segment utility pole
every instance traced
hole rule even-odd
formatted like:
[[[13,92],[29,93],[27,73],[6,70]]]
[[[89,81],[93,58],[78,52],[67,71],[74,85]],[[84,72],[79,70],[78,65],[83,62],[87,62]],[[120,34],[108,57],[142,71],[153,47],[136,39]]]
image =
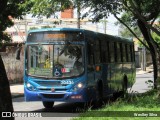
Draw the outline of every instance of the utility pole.
[[[26,15],[24,16],[25,20],[25,33],[27,36],[27,19]]]
[[[106,19],[104,17],[104,32],[106,35],[106,30],[107,24],[106,23]]]
[[[142,64],[143,64],[142,67],[143,65],[142,70],[145,71],[146,71],[146,48],[144,46],[142,49],[142,59],[143,57],[142,61],[143,59]]]
[[[77,28],[80,28],[80,1],[78,0],[76,0],[77,8]]]

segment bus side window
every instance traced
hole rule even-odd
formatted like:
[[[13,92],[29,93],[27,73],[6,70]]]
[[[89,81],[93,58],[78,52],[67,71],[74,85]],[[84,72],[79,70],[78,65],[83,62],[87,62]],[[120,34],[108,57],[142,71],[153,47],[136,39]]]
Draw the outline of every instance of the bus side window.
[[[118,44],[120,45],[120,61],[123,62],[123,50],[122,43]]]
[[[110,56],[110,62],[115,62],[114,47],[114,43],[112,42],[111,41],[109,46]]]
[[[95,64],[97,64],[101,62],[100,59],[101,59],[100,56],[100,44],[99,40],[96,40],[95,48],[94,52],[95,50]]]
[[[117,62],[121,62],[122,61],[121,58],[121,52],[120,43],[117,43],[117,49],[116,54],[117,58]]]
[[[90,43],[89,42],[87,48],[88,46],[88,64],[90,65],[94,65],[94,51],[93,47],[94,45]]]
[[[127,44],[125,44],[125,50],[126,58],[126,62],[128,62],[128,57],[127,48]]]
[[[115,62],[117,62],[117,44],[118,43],[114,42],[114,53],[115,57],[114,55]]]
[[[106,52],[107,63],[109,63],[111,61],[110,56],[110,52],[109,48],[110,44],[107,40],[106,42],[107,54]]]
[[[102,40],[101,43],[101,62],[104,63],[108,62],[108,49],[107,42],[104,40]]]
[[[125,44],[122,44],[122,57],[123,55],[122,59],[123,57],[123,62],[126,62],[127,61],[126,50]]]
[[[134,45],[132,46],[133,56],[133,60],[135,63],[135,56]]]
[[[134,45],[130,45],[131,57],[131,61],[134,62],[135,61],[134,58]]]
[[[131,55],[132,57],[131,52],[130,45],[127,45],[127,52],[128,56],[127,54],[128,60],[128,62],[131,62]]]

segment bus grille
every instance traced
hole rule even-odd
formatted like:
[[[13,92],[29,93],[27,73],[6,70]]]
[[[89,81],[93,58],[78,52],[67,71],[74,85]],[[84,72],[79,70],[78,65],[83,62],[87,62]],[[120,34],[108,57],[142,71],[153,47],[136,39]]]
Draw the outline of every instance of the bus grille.
[[[41,91],[51,91],[51,88],[37,88]],[[55,89],[55,91],[66,91],[68,89]]]
[[[64,94],[43,94],[43,97],[48,98],[60,99],[64,97]]]
[[[58,86],[67,86],[67,84],[63,85],[59,82],[61,81],[51,82],[53,81],[46,81],[48,82],[44,81],[43,82],[41,81],[37,81],[35,82],[41,86],[53,87]]]

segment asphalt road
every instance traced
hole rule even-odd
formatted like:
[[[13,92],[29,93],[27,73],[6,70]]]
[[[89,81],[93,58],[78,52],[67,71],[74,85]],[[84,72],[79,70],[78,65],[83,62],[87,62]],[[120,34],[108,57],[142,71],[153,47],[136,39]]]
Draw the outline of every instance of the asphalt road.
[[[16,117],[15,120],[45,120],[68,120],[73,117],[77,117],[81,111],[84,111],[84,108],[82,104],[72,103],[56,102],[55,103],[54,107],[51,109],[45,109],[42,104],[42,102],[26,102],[24,101],[24,97],[19,97],[21,98],[17,98],[13,99],[13,103],[14,111],[17,111],[21,113],[22,114],[28,112],[38,113],[41,112],[41,115],[44,116],[51,116],[49,117],[34,117],[36,118],[32,117],[28,118],[22,117],[24,118],[18,117]]]
[[[32,117],[28,118],[22,117],[24,118],[18,117],[16,117],[15,120],[49,120],[69,120],[71,118],[76,117],[85,110],[83,104],[69,103],[57,102],[56,101],[53,109],[45,109],[42,104],[41,102],[25,102],[23,97],[19,97],[21,98],[15,98],[13,99],[13,103],[14,111],[27,112],[29,111],[34,112],[42,112],[43,115],[48,116],[53,116],[51,117]],[[133,86],[132,89],[127,89],[131,92],[135,92],[141,93],[146,91],[150,89],[151,89],[149,84],[144,83],[149,80],[153,80],[153,74],[151,73],[146,73],[144,74],[137,74],[136,78],[136,82]]]

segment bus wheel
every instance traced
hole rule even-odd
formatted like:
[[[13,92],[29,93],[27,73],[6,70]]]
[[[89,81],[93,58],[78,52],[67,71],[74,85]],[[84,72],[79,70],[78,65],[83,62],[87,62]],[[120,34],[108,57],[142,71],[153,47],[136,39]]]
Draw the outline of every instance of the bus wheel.
[[[123,80],[122,86],[122,90],[124,94],[127,92],[128,84],[128,79],[126,75]]]
[[[126,75],[123,80],[122,87],[121,95],[124,99],[124,97],[127,92],[128,84],[128,79]]]
[[[46,108],[53,108],[54,102],[49,102],[43,101],[43,106]]]

